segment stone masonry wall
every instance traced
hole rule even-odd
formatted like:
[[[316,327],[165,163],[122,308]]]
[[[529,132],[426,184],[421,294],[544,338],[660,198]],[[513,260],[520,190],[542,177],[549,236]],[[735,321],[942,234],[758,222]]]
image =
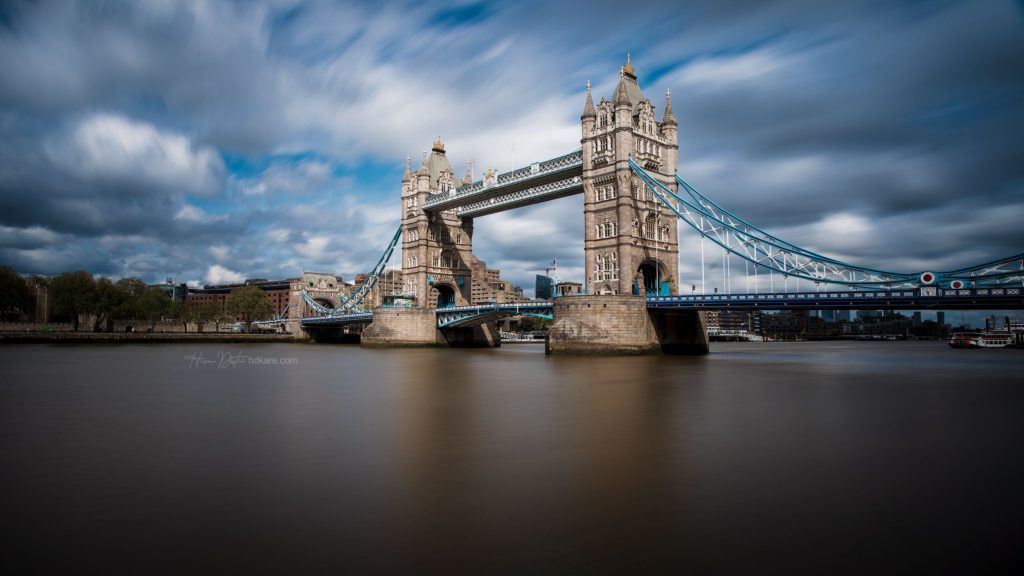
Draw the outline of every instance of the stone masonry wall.
[[[429,346],[446,345],[445,340],[436,326],[436,314],[433,308],[376,308],[374,312],[373,322],[363,331],[361,343],[365,346],[382,347],[407,346]]]
[[[705,321],[702,313],[691,311],[648,311],[644,297],[629,295],[561,296],[553,301],[554,322],[549,332],[546,351],[550,354],[628,355],[633,354],[706,354],[708,350]]]
[[[575,295],[556,298],[553,302],[554,322],[549,331],[546,351],[550,354],[586,354],[605,355],[628,354],[656,354],[661,352],[656,332],[647,312],[644,296],[622,295]]]

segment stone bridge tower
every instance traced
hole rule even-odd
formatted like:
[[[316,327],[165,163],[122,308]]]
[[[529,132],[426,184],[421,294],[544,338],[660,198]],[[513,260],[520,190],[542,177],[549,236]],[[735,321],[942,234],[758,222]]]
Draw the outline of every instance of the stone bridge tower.
[[[473,222],[471,218],[461,218],[452,210],[437,212],[427,212],[422,209],[430,195],[454,193],[456,186],[470,181],[471,176],[468,172],[462,181],[457,181],[446,154],[444,145],[438,137],[429,155],[425,154],[420,169],[412,173],[408,163],[402,181],[402,248],[403,292],[414,294],[418,306],[433,307],[451,305],[468,305],[471,300],[471,261]]]
[[[590,294],[678,293],[678,233],[676,217],[631,172],[627,162],[630,156],[670,189],[677,190],[673,175],[677,167],[678,143],[677,122],[671,108],[670,94],[666,91],[666,104],[662,120],[657,122],[653,104],[644,95],[628,57],[611,101],[602,98],[595,108],[588,83],[586,100],[581,118],[582,126],[586,289]]]

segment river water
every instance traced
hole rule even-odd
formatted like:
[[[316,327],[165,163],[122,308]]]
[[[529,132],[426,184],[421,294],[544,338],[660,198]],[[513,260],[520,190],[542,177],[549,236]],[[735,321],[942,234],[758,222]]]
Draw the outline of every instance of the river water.
[[[952,350],[941,343],[885,342],[715,344],[707,357],[551,358],[537,345],[508,345],[498,350],[367,350],[355,346],[310,344],[16,345],[0,346],[0,487],[7,532],[4,563],[35,572],[180,573],[471,573],[475,574],[682,573],[980,573],[1001,566],[1021,571],[1024,537],[1024,350]]]

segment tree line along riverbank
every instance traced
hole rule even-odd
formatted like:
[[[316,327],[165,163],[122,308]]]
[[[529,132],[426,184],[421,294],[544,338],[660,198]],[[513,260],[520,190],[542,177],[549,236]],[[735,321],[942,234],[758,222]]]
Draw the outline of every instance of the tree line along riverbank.
[[[0,332],[0,344],[16,344],[37,343],[66,344],[85,343],[89,344],[112,343],[209,343],[213,342],[232,343],[254,343],[295,342],[299,340],[289,334],[247,334],[225,333],[167,333],[155,332],[151,333],[141,332],[115,333],[65,332]]]

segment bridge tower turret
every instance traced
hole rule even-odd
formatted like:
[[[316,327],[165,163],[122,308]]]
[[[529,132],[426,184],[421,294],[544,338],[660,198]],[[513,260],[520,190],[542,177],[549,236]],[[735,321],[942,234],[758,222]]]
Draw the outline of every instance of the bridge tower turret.
[[[668,99],[662,123],[656,120],[655,108],[640,88],[635,71],[628,56],[610,102],[604,99],[595,107],[588,87],[587,98],[581,118],[582,132],[585,235],[585,268],[587,292],[597,294],[621,294],[667,292],[678,293],[678,235],[675,217],[642,184],[631,172],[627,161],[631,156],[668,187],[676,189],[674,178],[678,149],[676,120]]]
[[[435,141],[429,156],[425,151],[420,169],[411,173],[408,163],[402,184],[402,219],[403,233],[402,246],[403,292],[414,294],[418,306],[469,305],[471,298],[471,259],[473,222],[471,218],[459,218],[454,211],[426,212],[423,208],[429,196],[453,193],[457,181],[446,154],[444,145],[439,138]]]

